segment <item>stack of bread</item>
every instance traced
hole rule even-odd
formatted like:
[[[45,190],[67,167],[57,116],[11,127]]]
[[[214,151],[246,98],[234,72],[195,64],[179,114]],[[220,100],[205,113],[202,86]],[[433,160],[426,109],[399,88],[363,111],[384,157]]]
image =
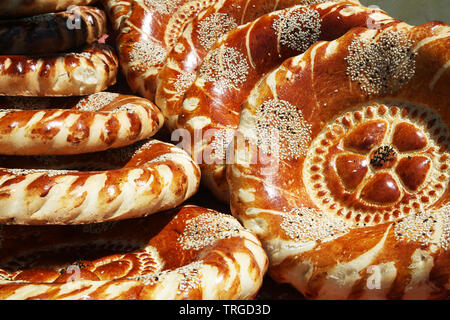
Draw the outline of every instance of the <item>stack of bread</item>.
[[[356,0],[155,0],[51,1],[37,0],[0,4],[0,113],[0,299],[248,299],[256,296],[266,273],[278,283],[288,283],[308,299],[446,299],[450,294],[450,268],[450,130],[450,26],[437,21],[418,26],[411,26],[378,9],[365,7]],[[103,44],[106,34],[114,47]]]

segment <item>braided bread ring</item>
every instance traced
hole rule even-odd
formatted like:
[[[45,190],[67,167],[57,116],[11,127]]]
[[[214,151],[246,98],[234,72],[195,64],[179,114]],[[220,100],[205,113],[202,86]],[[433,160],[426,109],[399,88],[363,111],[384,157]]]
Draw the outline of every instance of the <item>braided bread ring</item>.
[[[131,89],[141,95],[152,101],[154,100],[154,95],[156,91],[156,77],[162,67],[167,55],[172,49],[183,30],[185,25],[194,18],[197,13],[213,4],[217,0],[133,0],[130,13],[128,17],[122,21],[117,40],[120,63],[124,74]]]
[[[0,95],[15,96],[58,96],[87,95],[102,91],[116,82],[116,78],[118,67],[118,61],[112,48],[105,45],[95,44],[89,46],[80,53],[70,53],[45,57],[19,56],[0,56]]]
[[[35,109],[44,107],[39,101],[46,102],[41,99],[28,102],[24,97],[20,103],[31,105],[33,110],[0,110],[0,148],[2,154],[15,155],[55,155],[87,153],[125,146],[152,136],[163,126],[163,117],[159,109],[148,100],[138,97],[107,92],[99,92],[77,101],[72,109]],[[55,100],[49,100],[50,105],[46,107],[54,108]],[[69,102],[65,98],[64,104]],[[12,99],[13,102],[21,99]]]
[[[138,300],[185,299],[250,299],[257,293],[268,265],[267,257],[257,238],[241,226],[232,216],[195,206],[185,206],[178,209],[144,218],[99,225],[74,226],[62,228],[56,226],[34,227],[23,230],[21,226],[5,226],[3,230],[3,244],[0,250],[0,299],[45,299],[49,300],[66,299],[91,299],[95,300],[114,299]],[[32,257],[31,265],[18,269],[14,264],[15,260],[26,261],[28,257]],[[101,253],[96,258],[78,259],[88,256],[95,256],[96,251]],[[75,260],[68,261],[68,256]],[[105,256],[105,252],[113,253]]]
[[[198,188],[200,172],[198,167],[184,151],[170,144],[154,140],[143,145],[122,168],[108,171],[84,171],[0,169],[0,223],[17,224],[71,224],[90,223],[132,218],[150,214],[177,206],[194,194]],[[106,162],[108,159],[103,158],[99,160]]]
[[[122,23],[131,13],[132,0],[100,0],[107,13],[112,24],[114,31],[120,30]]]
[[[71,6],[83,6],[92,4],[98,1],[94,0],[3,0],[0,4],[0,16],[4,16],[8,17],[15,16],[29,16],[60,11],[68,9]]]
[[[106,16],[103,11],[93,7],[78,7],[77,10],[39,15],[28,18],[13,20],[0,20],[0,53],[6,55],[17,55],[24,54],[28,55],[41,54],[49,54],[49,47],[53,53],[71,50],[97,41],[100,37],[106,33]],[[80,24],[72,29],[70,22]]]
[[[200,163],[204,183],[222,201],[228,201],[229,193],[225,175],[226,149],[239,121],[240,106],[248,97],[250,91],[263,75],[278,65],[285,59],[305,51],[311,44],[322,39],[334,39],[355,26],[364,26],[370,21],[375,21],[380,25],[392,23],[397,20],[391,18],[381,11],[366,8],[348,1],[342,1],[335,3],[329,2],[308,6],[297,6],[265,15],[250,23],[233,30],[216,42],[201,65],[195,81],[185,94],[182,106],[177,119],[177,128],[188,129],[192,137],[196,137],[196,131],[202,132],[203,139],[199,145],[191,144],[193,158]]]
[[[232,211],[249,229],[257,233],[268,253],[271,262],[270,275],[278,281],[290,283],[309,298],[324,299],[414,299],[448,298],[449,289],[450,193],[449,185],[450,143],[449,133],[450,69],[450,27],[437,21],[414,27],[401,23],[378,30],[354,29],[335,41],[317,43],[302,55],[289,59],[263,79],[243,106],[237,138],[242,143],[235,148],[235,163],[228,168]],[[272,128],[278,137],[278,149],[269,160],[250,165],[260,155],[270,152],[262,132]]]
[[[161,109],[165,117],[165,123],[171,131],[175,129],[178,116],[181,112],[183,97],[195,79],[198,68],[211,48],[219,38],[240,25],[250,22],[267,13],[300,4],[308,4],[326,2],[322,0],[273,0],[269,1],[247,0],[226,0],[217,3],[200,14],[186,26],[175,47],[168,55],[165,64],[157,76],[157,89],[155,97],[155,102]]]

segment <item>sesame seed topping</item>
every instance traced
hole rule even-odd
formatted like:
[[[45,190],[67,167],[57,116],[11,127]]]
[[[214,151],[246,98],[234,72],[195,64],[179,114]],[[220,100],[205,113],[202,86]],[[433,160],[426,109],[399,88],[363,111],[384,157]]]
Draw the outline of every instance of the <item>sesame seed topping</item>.
[[[99,92],[94,94],[93,94],[79,101],[77,105],[76,104],[76,109],[84,111],[88,111],[93,112],[97,111],[105,107],[111,103],[117,98],[119,97],[119,94],[115,93],[107,92]]]
[[[144,3],[147,7],[152,8],[161,14],[166,14],[166,15],[174,12],[177,8],[179,4],[180,0],[144,0]]]
[[[316,209],[307,207],[299,207],[301,208],[296,208],[284,214],[282,222],[280,226],[285,232],[288,237],[294,240],[303,241],[318,241],[329,240],[341,236],[349,231],[349,226],[344,220],[325,215]]]
[[[209,50],[220,37],[238,26],[234,18],[225,13],[214,13],[199,21],[199,28],[197,31],[199,40],[204,49]]]
[[[256,115],[257,121],[256,128],[258,140],[258,146],[265,152],[279,152],[280,159],[294,159],[306,154],[311,138],[311,125],[304,118],[301,110],[296,107],[289,102],[284,100],[273,99],[264,102],[256,110]],[[278,142],[273,140],[278,138]]]
[[[129,56],[130,61],[132,65],[130,70],[137,72],[145,72],[149,67],[161,64],[165,59],[167,55],[167,52],[165,48],[159,44],[153,41],[142,41],[133,43]]]
[[[396,239],[400,241],[417,242],[424,246],[427,246],[433,243],[437,243],[443,250],[448,250],[450,239],[450,204],[443,207],[432,212],[428,212],[420,211],[410,215],[395,223],[394,232]],[[441,232],[438,239],[433,239],[434,234]]]
[[[353,40],[348,48],[349,54],[345,59],[348,63],[347,72],[351,79],[359,84],[362,90],[369,94],[391,94],[397,91],[411,79],[415,73],[415,55],[412,51],[413,42],[407,39],[405,35],[399,32],[391,31],[380,36],[377,40],[357,39]]]
[[[175,81],[174,86],[174,88],[179,96],[185,93],[188,88],[192,85],[195,80],[196,76],[196,72],[187,73],[189,72],[183,72],[179,74],[178,74]]]
[[[187,221],[183,234],[178,237],[178,239],[183,249],[187,250],[192,249],[197,250],[213,244],[218,240],[229,238],[238,234],[243,228],[235,219],[227,215],[215,212],[207,212]]]
[[[13,175],[20,176],[22,176],[30,174],[40,174],[45,175],[49,177],[51,177],[59,175],[64,175],[75,171],[65,170],[49,170],[29,169],[1,169],[4,171]]]
[[[249,67],[247,62],[244,58],[243,55],[233,48],[223,45],[218,48],[210,51],[205,58],[203,63],[200,68],[199,74],[204,80],[213,82],[220,88],[224,90],[234,88],[246,81]]]
[[[318,41],[321,31],[321,21],[319,13],[315,10],[305,9],[304,12],[299,12],[297,7],[297,9],[287,11],[287,12],[274,21],[272,27],[276,32],[281,44],[295,51],[304,52],[314,43]]]
[[[226,128],[224,129],[218,129],[214,131],[214,140],[210,143],[211,148],[214,153],[215,158],[222,160],[226,158],[226,155],[227,149],[234,136],[235,130],[234,128]]]

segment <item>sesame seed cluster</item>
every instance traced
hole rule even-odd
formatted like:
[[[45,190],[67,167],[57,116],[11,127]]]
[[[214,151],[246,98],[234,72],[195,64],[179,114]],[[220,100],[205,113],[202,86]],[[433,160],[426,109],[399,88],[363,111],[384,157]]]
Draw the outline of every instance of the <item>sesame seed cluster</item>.
[[[348,224],[344,220],[332,217],[332,216],[325,214],[316,209],[308,207],[299,207],[285,213],[283,216],[282,222],[280,226],[288,237],[296,241],[304,242],[311,241],[328,241],[348,233],[350,229]]]
[[[229,90],[234,88],[245,82],[248,72],[249,66],[242,53],[238,52],[234,47],[221,46],[210,51],[205,58],[203,63],[200,68],[199,73],[199,77],[201,77],[207,82],[214,82],[217,87],[225,90]]]
[[[188,88],[192,85],[195,80],[196,76],[196,72],[184,72],[177,74],[177,76],[174,84],[174,88],[178,95],[181,95],[185,93]]]
[[[184,231],[178,238],[178,241],[184,250],[188,250],[192,249],[197,250],[213,245],[216,241],[236,236],[243,228],[237,221],[224,214],[213,212],[205,212],[205,213],[187,221]]]
[[[148,7],[148,8],[152,8],[158,12],[158,13],[167,15],[173,13],[177,8],[180,2],[180,0],[144,0],[144,5]]]
[[[146,72],[151,67],[155,65],[161,64],[165,59],[167,55],[167,50],[160,44],[154,41],[138,41],[131,44],[131,49],[129,54],[130,66],[131,69],[136,72]]]
[[[357,82],[361,89],[368,94],[393,94],[404,86],[415,75],[415,61],[416,53],[413,52],[413,41],[409,40],[403,33],[395,31],[390,31],[382,34],[378,39],[354,39],[348,48],[349,55],[345,58],[348,64],[347,73],[353,81]]]
[[[95,112],[107,106],[113,102],[113,101],[119,97],[119,94],[110,92],[100,92],[90,95],[86,98],[80,100],[76,107],[79,110],[86,111]]]
[[[301,110],[286,100],[271,99],[266,101],[257,107],[255,114],[257,120],[256,127],[256,131],[258,139],[258,146],[265,152],[269,153],[273,152],[278,153],[281,160],[292,159],[296,159],[301,156],[306,154],[311,140],[311,126],[304,118]]]
[[[321,19],[318,11],[307,8],[302,12],[295,10],[288,11],[273,22],[272,27],[276,32],[279,39],[280,44],[298,52],[303,52],[314,43],[317,42],[321,33]]]
[[[199,25],[199,29],[197,30],[198,38],[201,44],[206,51],[212,48],[212,47],[220,37],[238,26],[234,18],[225,13],[218,13],[216,12],[205,18],[200,21]]]

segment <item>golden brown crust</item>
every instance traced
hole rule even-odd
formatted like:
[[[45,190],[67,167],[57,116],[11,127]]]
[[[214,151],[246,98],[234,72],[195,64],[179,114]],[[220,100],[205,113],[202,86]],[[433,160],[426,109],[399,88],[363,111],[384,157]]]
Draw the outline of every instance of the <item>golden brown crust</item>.
[[[11,96],[76,96],[96,93],[104,90],[115,83],[118,69],[118,61],[113,49],[106,45],[94,44],[85,48],[82,52],[38,57],[34,56],[4,55],[0,57],[0,95]]]
[[[369,21],[382,25],[393,24],[396,20],[386,15],[383,11],[370,9],[349,1],[328,2],[307,6],[297,6],[265,15],[252,22],[231,31],[214,44],[200,66],[194,81],[183,96],[183,103],[175,110],[169,112],[175,127],[189,130],[193,138],[195,130],[205,135],[211,134],[204,142],[198,146],[191,142],[193,157],[201,161],[204,182],[220,200],[228,201],[228,188],[225,175],[226,149],[239,122],[240,106],[248,97],[250,91],[263,75],[280,64],[285,59],[303,52],[316,41],[334,39],[354,27],[367,25]],[[205,160],[206,154],[211,158]]]
[[[172,0],[168,1],[154,0],[133,0],[131,8],[128,17],[122,21],[117,40],[117,44],[121,66],[130,87],[133,91],[153,101],[156,88],[156,77],[162,67],[167,55],[172,49],[186,24],[193,19],[198,12],[212,5],[217,0]]]
[[[237,140],[242,142],[234,147],[235,162],[228,167],[232,212],[251,230],[257,233],[268,253],[271,263],[271,275],[279,281],[291,283],[309,298],[352,299],[425,299],[448,298],[449,278],[448,274],[450,230],[449,177],[450,146],[449,131],[449,54],[450,27],[442,23],[432,22],[415,27],[400,23],[374,30],[363,28],[354,29],[335,41],[317,43],[302,55],[287,60],[278,68],[268,74],[251,93],[242,110]],[[269,133],[278,138],[277,149],[271,149]]]
[[[83,6],[93,4],[98,0],[5,0],[0,3],[0,16],[7,17],[9,18],[13,16],[29,16],[60,11],[68,9],[71,6]]]
[[[87,153],[125,146],[150,137],[157,133],[163,124],[163,117],[159,109],[149,101],[144,98],[107,92],[101,92],[84,97],[52,99],[48,98],[0,97],[0,148],[2,154],[15,155],[57,155]]]
[[[130,9],[132,5],[133,0],[100,0],[107,13],[112,24],[114,31],[120,30],[122,22],[128,17],[131,12]]]
[[[102,10],[92,7],[82,6],[73,10],[56,13],[43,14],[26,18],[13,20],[4,20],[0,21],[0,54],[5,55],[30,55],[47,54],[73,50],[85,45],[93,43],[106,33],[106,15]]]
[[[184,151],[170,144],[154,140],[147,142],[143,141],[135,145],[102,153],[81,155],[73,158],[62,158],[62,163],[77,165],[72,162],[82,163],[82,170],[69,170],[61,169],[58,159],[50,159],[37,168],[30,169],[16,168],[22,159],[11,168],[1,168],[0,173],[0,219],[1,223],[30,225],[43,224],[75,224],[100,222],[140,217],[175,207],[193,195],[198,190],[200,175],[199,168]]]
[[[186,206],[155,215],[150,218],[133,219],[126,221],[93,225],[62,227],[52,226],[32,227],[6,226],[1,230],[0,299],[140,299],[249,299],[254,296],[260,287],[268,264],[266,255],[258,240],[241,226],[232,216],[195,206]],[[21,268],[16,264],[21,260]]]

